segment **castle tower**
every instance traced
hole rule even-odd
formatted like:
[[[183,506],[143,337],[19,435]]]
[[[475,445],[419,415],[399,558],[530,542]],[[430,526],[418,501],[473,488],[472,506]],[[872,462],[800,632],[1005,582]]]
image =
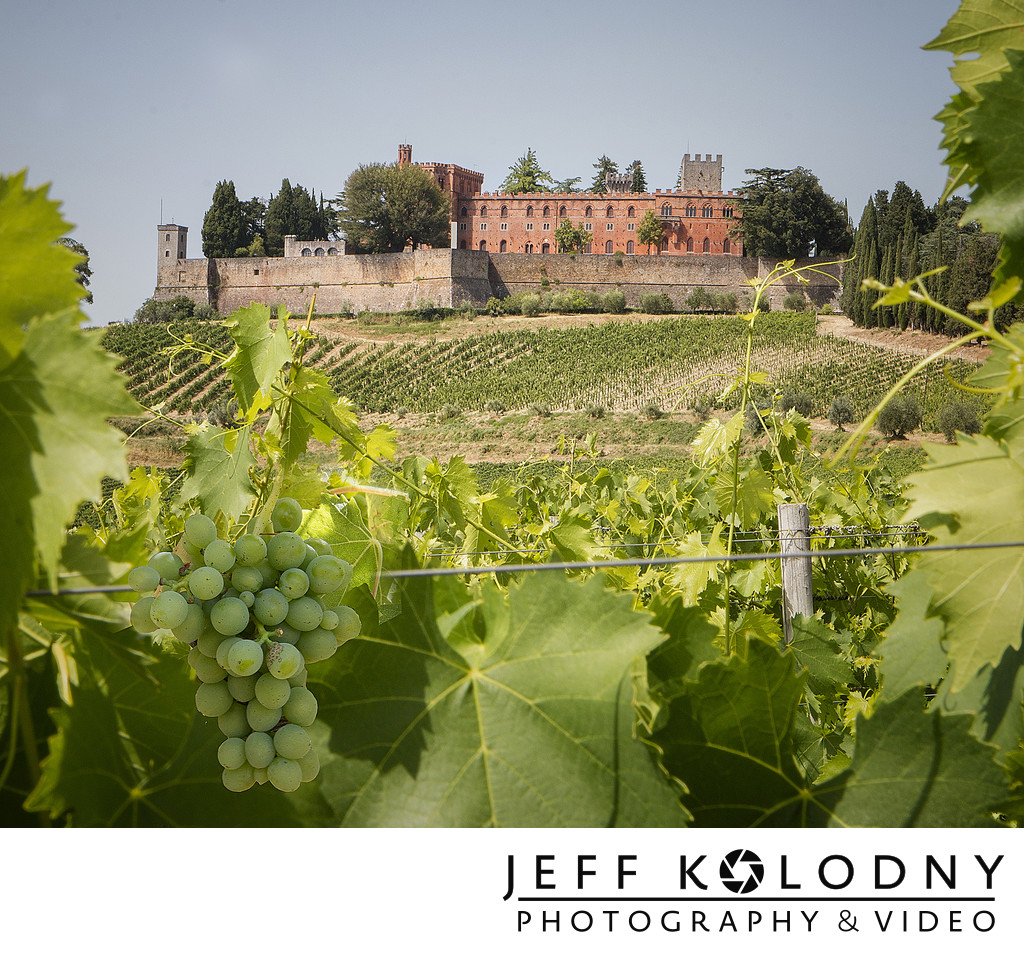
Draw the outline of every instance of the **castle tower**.
[[[184,260],[187,256],[187,226],[171,225],[158,225],[158,269],[168,264],[173,264],[178,260]]]
[[[702,161],[698,153],[691,159],[690,154],[685,154],[682,161],[680,176],[680,183],[682,191],[722,192],[722,154],[717,155],[713,162],[711,154],[706,154]]]
[[[411,144],[400,144],[398,148],[398,165],[401,166],[407,165],[412,163],[412,148]]]

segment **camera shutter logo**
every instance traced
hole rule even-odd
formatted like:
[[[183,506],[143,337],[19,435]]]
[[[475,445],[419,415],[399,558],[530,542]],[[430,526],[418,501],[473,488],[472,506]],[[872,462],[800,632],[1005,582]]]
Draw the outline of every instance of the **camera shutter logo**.
[[[727,854],[720,866],[719,872],[723,885],[733,893],[744,894],[750,893],[760,885],[764,877],[764,865],[758,855],[749,850],[743,849],[736,849]]]

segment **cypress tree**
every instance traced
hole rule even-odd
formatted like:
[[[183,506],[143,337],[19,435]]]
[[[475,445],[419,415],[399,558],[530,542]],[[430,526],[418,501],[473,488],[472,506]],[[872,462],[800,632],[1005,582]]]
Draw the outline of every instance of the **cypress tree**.
[[[245,230],[243,222],[241,204],[238,199],[233,181],[225,180],[217,183],[214,191],[211,205],[204,217],[202,229],[203,253],[206,258],[226,258],[234,256],[238,248],[245,245]]]
[[[282,257],[284,252],[284,236],[294,234],[293,191],[288,179],[284,178],[279,193],[271,198],[268,204],[264,227],[266,255],[273,257]]]

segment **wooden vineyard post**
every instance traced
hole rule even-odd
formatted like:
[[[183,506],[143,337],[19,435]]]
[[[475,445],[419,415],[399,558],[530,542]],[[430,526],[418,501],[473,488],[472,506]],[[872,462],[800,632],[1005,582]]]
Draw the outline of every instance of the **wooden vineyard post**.
[[[792,619],[794,615],[812,616],[814,611],[813,600],[812,571],[810,553],[808,508],[806,504],[784,504],[778,506],[779,540],[781,554],[805,552],[807,557],[788,556],[780,559],[783,594],[783,628],[786,645],[793,641]]]

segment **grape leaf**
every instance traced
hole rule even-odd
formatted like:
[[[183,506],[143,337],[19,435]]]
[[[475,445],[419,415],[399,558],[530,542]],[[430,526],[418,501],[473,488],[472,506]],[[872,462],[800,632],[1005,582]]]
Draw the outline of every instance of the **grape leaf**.
[[[122,379],[115,371],[116,359],[102,351],[95,336],[86,336],[77,326],[77,313],[30,320],[19,355],[0,372],[0,443],[5,461],[0,473],[0,536],[7,546],[4,572],[0,574],[0,626],[10,626],[19,599],[35,575],[35,559],[37,550],[51,585],[56,585],[56,572],[65,537],[65,527],[73,520],[80,500],[100,498],[102,476],[127,477],[121,435],[106,423],[109,416],[137,414],[139,407],[127,393]]]
[[[899,615],[888,628],[880,648],[883,687],[887,696],[895,698],[915,686],[923,687],[937,685],[945,676],[949,660],[941,644],[946,630],[942,619],[927,613],[935,595],[924,574],[911,572],[887,588],[896,597],[899,608]]]
[[[70,229],[59,213],[59,203],[47,199],[48,186],[32,190],[25,188],[26,171],[22,171],[10,177],[0,176],[0,369],[5,368],[19,353],[24,342],[25,327],[31,318],[75,308],[85,293],[76,279],[74,267],[81,258],[57,240]]]
[[[226,431],[207,422],[192,432],[185,443],[186,461],[184,467],[187,476],[182,486],[181,495],[182,500],[198,499],[204,512],[214,516],[220,511],[231,520],[236,520],[246,509],[256,495],[250,477],[250,469],[258,464],[250,446],[250,426]]]
[[[843,654],[840,646],[836,640],[837,633],[817,618],[797,616],[793,619],[794,638],[788,649],[793,655],[798,665],[807,669],[808,690],[816,695],[831,698],[841,691],[853,680],[854,674],[850,662]]]
[[[380,626],[375,636],[348,641],[316,677],[321,719],[331,730],[330,753],[324,755],[319,789],[345,826],[590,826],[644,822],[631,816],[622,784],[639,791],[635,776],[620,782],[615,767],[624,761],[620,682],[634,659],[662,638],[645,616],[632,610],[630,597],[606,591],[598,578],[582,582],[537,573],[509,590],[507,605],[493,594],[480,605],[480,630],[475,636],[452,614],[458,605],[473,601],[464,585],[449,577],[402,581],[400,616]],[[653,761],[629,757],[631,776],[639,759],[652,783],[668,784]],[[446,639],[437,623],[442,616],[458,638]]]
[[[331,545],[333,554],[353,565],[353,576],[350,587],[367,584],[375,589],[381,569],[381,555],[380,548],[363,522],[359,509],[354,503],[344,504],[329,496],[324,496],[320,506],[308,512],[304,517],[300,532],[304,538],[321,538]]]
[[[1021,625],[1024,618],[1024,549],[959,550],[923,553],[913,573],[923,573],[934,594],[931,611],[946,623],[945,650],[952,664],[951,687],[954,692],[966,686],[983,667],[998,664],[1006,649],[1021,646]],[[984,437],[961,437],[958,446],[930,445],[930,461],[921,471],[908,478],[913,501],[906,519],[938,524],[930,529],[937,543],[982,543],[1024,540],[1024,465],[1011,454],[1012,446]]]
[[[807,785],[794,760],[794,718],[804,690],[804,677],[795,672],[792,658],[758,639],[739,639],[736,654],[701,665],[695,681],[684,683],[669,707],[668,716],[651,738],[662,749],[664,767],[684,784],[689,792],[683,800],[699,826],[791,826],[798,823]]]
[[[194,710],[195,683],[189,679],[187,662],[161,652],[149,639],[141,639],[130,630],[118,634],[96,626],[84,627],[73,638],[78,678],[71,703],[52,713],[58,730],[51,738],[40,781],[25,803],[28,811],[48,811],[54,819],[69,811],[71,823],[77,826],[277,826],[298,824],[301,799],[280,794],[267,785],[242,794],[228,792],[221,783],[217,749],[222,740],[214,720],[202,718]],[[306,820],[316,818],[315,796],[304,791]]]
[[[248,307],[240,308],[225,320],[225,325],[235,343],[235,349],[223,365],[231,380],[241,411],[253,420],[261,412],[270,406],[273,386],[279,374],[293,358],[285,319],[279,319],[275,329],[270,326],[271,312],[266,304],[253,303]]]
[[[808,821],[814,825],[892,827],[958,827],[995,826],[991,814],[1008,794],[1006,777],[993,759],[995,749],[972,736],[970,715],[946,715],[935,709],[925,711],[922,692],[909,691],[892,701],[878,705],[870,717],[857,716],[855,753],[850,768],[811,791],[813,800],[808,806]]]

